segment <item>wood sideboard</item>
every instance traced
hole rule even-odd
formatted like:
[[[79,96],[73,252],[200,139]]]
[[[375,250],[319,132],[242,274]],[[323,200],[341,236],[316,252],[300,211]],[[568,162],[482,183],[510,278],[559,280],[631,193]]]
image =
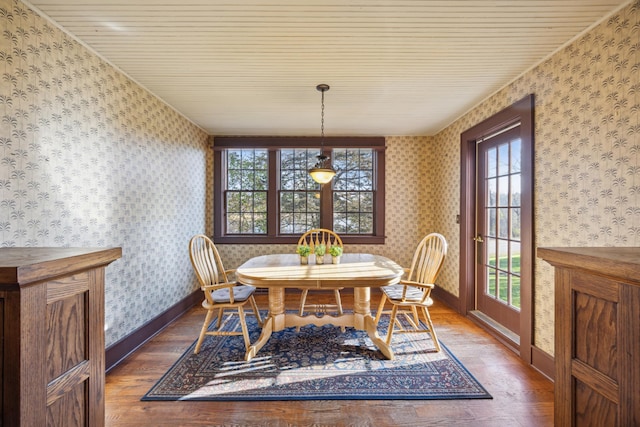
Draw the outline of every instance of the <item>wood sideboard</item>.
[[[21,426],[104,426],[105,343],[104,332],[104,286],[105,266],[122,256],[121,248],[0,248],[0,425],[8,427]]]
[[[537,255],[555,267],[555,426],[640,426],[640,248],[604,248],[538,248]]]

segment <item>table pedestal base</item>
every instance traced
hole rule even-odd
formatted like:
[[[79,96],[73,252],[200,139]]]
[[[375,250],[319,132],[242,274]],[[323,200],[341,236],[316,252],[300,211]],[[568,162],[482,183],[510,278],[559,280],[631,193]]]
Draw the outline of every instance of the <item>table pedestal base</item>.
[[[354,288],[354,313],[348,313],[338,316],[325,315],[321,316],[312,315],[302,316],[292,313],[286,313],[284,308],[285,294],[284,288],[269,288],[269,315],[264,323],[261,334],[257,341],[249,347],[245,355],[245,361],[251,360],[270,338],[273,332],[282,330],[289,327],[299,327],[309,325],[314,325],[320,327],[326,325],[333,325],[339,327],[353,327],[358,330],[365,330],[372,341],[387,359],[393,360],[394,354],[391,348],[379,335],[373,318],[370,311],[370,288],[366,287]]]

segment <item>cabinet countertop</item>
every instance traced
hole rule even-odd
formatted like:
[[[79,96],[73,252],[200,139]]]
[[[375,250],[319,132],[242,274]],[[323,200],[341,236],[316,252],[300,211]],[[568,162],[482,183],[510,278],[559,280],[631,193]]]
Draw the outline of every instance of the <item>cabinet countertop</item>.
[[[27,285],[35,281],[47,280],[54,277],[65,274],[72,270],[80,270],[93,268],[108,264],[123,256],[121,247],[111,248],[64,248],[42,247],[10,247],[8,248],[0,248],[0,288],[8,285],[11,287]]]
[[[640,285],[640,247],[539,247],[537,250],[537,256],[555,266],[563,266],[579,268],[604,275],[615,277],[632,284]]]

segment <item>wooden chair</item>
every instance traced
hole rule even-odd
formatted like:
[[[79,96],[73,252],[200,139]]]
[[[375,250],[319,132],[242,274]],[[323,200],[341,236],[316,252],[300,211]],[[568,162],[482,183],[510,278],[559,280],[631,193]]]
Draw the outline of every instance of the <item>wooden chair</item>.
[[[308,245],[311,249],[312,255],[316,246],[323,243],[326,247],[327,253],[332,246],[344,247],[342,241],[338,234],[330,230],[321,228],[312,229],[304,233],[300,238],[298,242],[298,246],[303,245]],[[341,288],[335,288],[333,291],[335,300],[335,304],[307,304],[307,298],[309,289],[302,289],[302,294],[299,309],[299,315],[302,316],[306,310],[313,310],[324,313],[328,311],[333,311],[342,316],[343,312],[340,293]],[[344,332],[345,328],[341,326],[341,330]],[[299,331],[299,327],[296,329]]]
[[[428,309],[433,303],[430,295],[445,258],[447,250],[447,241],[441,234],[431,233],[422,239],[418,245],[412,261],[411,268],[405,271],[409,274],[399,284],[381,287],[383,294],[375,318],[376,326],[381,318],[386,301],[390,302],[392,306],[390,313],[389,326],[386,337],[386,344],[390,344],[393,333],[430,333],[438,353],[441,349],[430,316]],[[399,313],[403,315],[412,328],[405,329],[398,318]],[[419,311],[423,316],[428,329],[422,328],[420,324]]]
[[[256,288],[252,286],[242,285],[229,281],[228,275],[232,274],[236,270],[225,270],[218,251],[213,242],[206,235],[196,235],[190,240],[189,251],[191,262],[205,297],[202,303],[207,312],[195,349],[194,354],[199,353],[205,335],[243,335],[246,350],[250,347],[249,335],[245,319],[244,305],[250,303],[259,325],[262,326],[262,320],[253,295]],[[224,312],[227,308],[236,310],[240,321],[241,331],[233,330],[222,330],[225,325],[235,313],[231,313],[223,322]],[[215,312],[218,314],[216,329],[209,332],[209,325]]]

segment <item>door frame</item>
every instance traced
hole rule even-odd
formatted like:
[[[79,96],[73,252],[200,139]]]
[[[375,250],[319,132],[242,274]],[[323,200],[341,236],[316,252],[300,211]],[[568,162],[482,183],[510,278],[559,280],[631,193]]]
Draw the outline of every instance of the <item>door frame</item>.
[[[532,259],[531,263],[521,263],[521,307],[519,356],[530,365],[532,360],[533,336],[533,274],[534,246],[533,224],[534,136],[534,95],[530,94],[482,122],[465,131],[461,135],[460,168],[461,172],[460,185],[460,235],[459,312],[466,316],[470,316],[470,312],[475,309],[475,268],[476,258],[474,238],[476,231],[476,141],[516,122],[520,122],[522,146],[522,182],[524,190],[521,196],[522,220],[522,227],[530,227],[531,233],[521,238],[521,251],[523,259]],[[500,338],[499,330],[490,330]],[[507,344],[510,340],[504,339]]]

